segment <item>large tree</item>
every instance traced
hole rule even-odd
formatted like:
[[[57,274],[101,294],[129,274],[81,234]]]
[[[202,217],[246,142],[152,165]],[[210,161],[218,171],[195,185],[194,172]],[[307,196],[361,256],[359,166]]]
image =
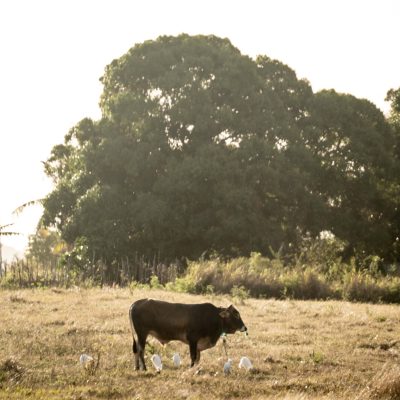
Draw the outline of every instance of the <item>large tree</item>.
[[[314,175],[315,181],[326,199],[328,215],[328,229],[349,243],[349,251],[357,250],[365,254],[373,254],[388,255],[392,239],[388,228],[392,217],[393,200],[388,191],[395,175],[396,162],[393,157],[394,141],[393,130],[380,110],[368,100],[358,99],[351,95],[337,93],[333,90],[324,90],[314,95],[312,103],[310,119],[308,128],[311,148],[319,162],[319,168]]]
[[[300,80],[288,66],[264,56],[254,60],[241,54],[228,40],[212,36],[163,37],[137,45],[107,67],[101,80],[104,86],[100,102],[103,117],[98,121],[84,119],[69,131],[63,144],[55,146],[46,165],[46,173],[54,179],[55,188],[44,201],[44,224],[57,226],[64,240],[70,243],[83,236],[94,255],[109,260],[138,253],[148,255],[158,254],[163,259],[186,257],[192,258],[214,251],[229,256],[247,254],[253,250],[265,253],[283,246],[294,250],[303,235],[317,235],[321,230],[330,229],[356,246],[367,243],[366,235],[352,242],[344,224],[336,220],[342,211],[358,220],[356,201],[363,203],[363,217],[373,213],[373,220],[353,232],[357,236],[367,226],[372,228],[386,204],[376,200],[388,166],[385,159],[391,141],[384,118],[371,104],[331,92],[323,92],[314,96],[308,81]]]
[[[390,110],[389,121],[392,127],[394,134],[394,140],[393,159],[396,165],[395,172],[395,178],[391,180],[393,181],[389,188],[391,200],[393,199],[392,215],[391,219],[390,230],[393,244],[391,249],[395,257],[400,261],[400,87],[396,89],[390,89],[387,94],[386,100],[390,102],[391,108]]]

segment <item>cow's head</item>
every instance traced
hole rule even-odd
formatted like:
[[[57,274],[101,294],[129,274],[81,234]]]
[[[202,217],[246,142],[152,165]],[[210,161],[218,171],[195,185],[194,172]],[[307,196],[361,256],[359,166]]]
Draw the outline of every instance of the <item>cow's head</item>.
[[[243,322],[239,313],[232,304],[227,308],[222,308],[219,314],[222,319],[224,333],[234,333],[239,330],[239,331],[243,332],[247,331],[247,329]]]

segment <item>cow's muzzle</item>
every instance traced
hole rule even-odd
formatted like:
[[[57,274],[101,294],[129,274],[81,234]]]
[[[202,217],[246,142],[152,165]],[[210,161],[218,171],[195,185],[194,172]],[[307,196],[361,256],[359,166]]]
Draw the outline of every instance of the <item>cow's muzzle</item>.
[[[244,324],[240,330],[240,332],[247,332],[247,328]]]

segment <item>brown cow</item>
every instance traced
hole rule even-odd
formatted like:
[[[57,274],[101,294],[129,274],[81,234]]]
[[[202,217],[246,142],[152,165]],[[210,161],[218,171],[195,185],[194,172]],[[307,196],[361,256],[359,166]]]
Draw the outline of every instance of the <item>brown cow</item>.
[[[133,351],[135,358],[135,369],[146,369],[144,358],[144,352],[147,336],[151,335],[156,338],[163,344],[173,340],[181,341],[189,345],[191,360],[191,367],[200,360],[200,352],[214,346],[222,334],[234,333],[238,331],[247,331],[239,313],[232,305],[227,308],[217,307],[210,303],[194,304],[171,303],[152,299],[142,299],[133,303],[129,311],[129,316],[133,338]],[[138,337],[136,342],[135,335]]]

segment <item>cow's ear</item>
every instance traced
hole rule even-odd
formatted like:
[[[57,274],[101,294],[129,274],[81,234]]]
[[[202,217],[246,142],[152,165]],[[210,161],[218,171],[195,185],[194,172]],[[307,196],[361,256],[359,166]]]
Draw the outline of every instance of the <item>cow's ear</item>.
[[[228,318],[230,315],[229,311],[227,310],[229,309],[224,309],[218,314],[223,318]]]

